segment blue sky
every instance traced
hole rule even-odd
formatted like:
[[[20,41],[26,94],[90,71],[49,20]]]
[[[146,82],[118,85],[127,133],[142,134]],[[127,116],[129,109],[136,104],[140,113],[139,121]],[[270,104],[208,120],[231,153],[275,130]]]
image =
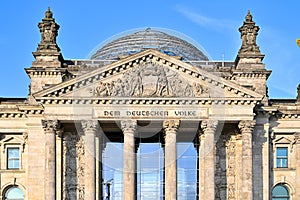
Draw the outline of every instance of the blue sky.
[[[56,1],[52,0],[25,0],[20,1],[12,0],[0,2],[0,22],[2,27],[0,33],[0,57],[1,61],[0,90],[0,97],[26,97],[28,92],[29,79],[23,68],[30,67],[33,60],[32,52],[35,51],[40,40],[40,36],[37,24],[41,21],[48,6],[52,9],[57,22],[61,27],[59,31],[58,42],[65,59],[85,59],[96,46],[110,37],[127,30],[146,27],[158,27],[170,29],[181,32],[198,42],[208,53],[213,60],[221,60],[224,53],[226,60],[234,60],[241,43],[238,29],[242,24],[247,11],[251,10],[254,20],[261,29],[258,36],[258,44],[265,57],[264,61],[266,68],[273,71],[268,81],[270,98],[295,98],[297,85],[300,81],[299,59],[300,49],[296,44],[295,39],[300,37],[299,14],[300,1],[270,1],[248,0],[222,0],[217,1],[211,0],[204,1],[200,0],[153,0],[149,1],[141,0],[117,0],[87,0],[83,1],[73,0]]]

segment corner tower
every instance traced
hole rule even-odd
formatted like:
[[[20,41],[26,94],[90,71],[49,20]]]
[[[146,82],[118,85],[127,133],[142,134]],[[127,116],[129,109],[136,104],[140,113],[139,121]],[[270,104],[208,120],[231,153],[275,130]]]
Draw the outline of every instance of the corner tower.
[[[262,61],[264,59],[264,55],[262,54],[256,41],[259,29],[260,29],[253,20],[253,18],[251,14],[249,10],[242,25],[239,29],[241,36],[242,43],[237,56],[235,60],[235,68],[232,74],[232,80],[243,86],[253,90],[258,93],[264,95],[263,104],[266,105],[268,104],[268,95],[267,86],[266,82],[271,72],[270,70],[266,70],[265,65]]]
[[[41,35],[41,40],[38,45],[37,50],[33,54],[35,59],[32,63],[31,67],[25,69],[31,80],[30,87],[30,94],[37,92],[42,90],[49,85],[57,84],[62,82],[62,79],[66,70],[62,67],[63,60],[64,60],[56,41],[58,35],[58,31],[60,27],[55,21],[53,14],[49,7],[47,11],[45,12],[45,16],[42,20],[38,25]]]

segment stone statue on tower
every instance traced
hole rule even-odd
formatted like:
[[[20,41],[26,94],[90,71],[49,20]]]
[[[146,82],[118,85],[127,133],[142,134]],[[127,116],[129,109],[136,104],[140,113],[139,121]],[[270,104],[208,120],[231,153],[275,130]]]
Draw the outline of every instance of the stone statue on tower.
[[[45,13],[45,15],[41,22],[39,22],[38,27],[40,31],[41,37],[41,39],[35,52],[33,52],[33,56],[35,57],[35,61],[34,61],[32,66],[35,67],[41,67],[43,68],[48,67],[55,68],[59,68],[62,66],[63,58],[62,54],[61,54],[59,46],[57,45],[57,41],[58,31],[60,27],[55,21],[54,17],[53,19],[53,14],[49,6],[47,10]]]
[[[259,27],[255,25],[255,22],[253,22],[251,14],[249,10],[248,13],[245,18],[244,25],[239,28],[240,34],[241,32],[242,45],[239,51],[239,54],[248,53],[254,54],[256,53],[260,54],[259,46],[257,45],[256,40],[257,34],[258,36]]]
[[[45,16],[42,20],[38,25],[41,35],[41,40],[38,46],[37,52],[38,51],[52,51],[59,52],[60,50],[56,42],[56,39],[58,35],[58,30],[60,27],[55,21],[54,17],[53,19],[53,14],[49,7],[47,11],[45,12]]]

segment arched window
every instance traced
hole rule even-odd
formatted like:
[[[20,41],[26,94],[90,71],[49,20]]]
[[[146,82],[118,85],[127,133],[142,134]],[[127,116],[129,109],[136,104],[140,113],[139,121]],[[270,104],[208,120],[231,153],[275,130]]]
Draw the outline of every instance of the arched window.
[[[282,184],[278,184],[280,185],[277,185],[273,188],[272,193],[272,200],[288,200],[290,199],[289,192],[288,188]]]
[[[5,196],[5,200],[24,200],[24,194],[22,190],[20,188],[13,186],[14,187],[11,187],[6,191]]]

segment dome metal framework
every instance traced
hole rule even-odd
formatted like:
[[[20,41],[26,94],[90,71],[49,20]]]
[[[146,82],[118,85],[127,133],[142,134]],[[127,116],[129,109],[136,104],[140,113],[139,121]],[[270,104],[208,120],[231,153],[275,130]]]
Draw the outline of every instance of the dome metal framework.
[[[131,55],[142,51],[146,49],[155,49],[169,55],[174,56],[180,56],[183,60],[188,61],[209,61],[208,57],[198,48],[194,45],[178,37],[171,35],[159,30],[155,30],[151,28],[147,28],[118,38],[111,41],[104,45],[95,52],[91,57],[91,59],[100,60],[117,60],[121,57]]]

